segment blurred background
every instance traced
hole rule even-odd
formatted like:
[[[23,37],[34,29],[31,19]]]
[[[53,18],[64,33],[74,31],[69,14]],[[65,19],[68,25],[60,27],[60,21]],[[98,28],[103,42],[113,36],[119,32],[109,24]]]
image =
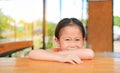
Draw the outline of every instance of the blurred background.
[[[54,30],[58,22],[63,18],[68,18],[74,17],[78,19],[83,23],[86,30],[87,35],[87,39],[84,46],[87,47],[93,48],[95,51],[96,52],[120,52],[120,8],[119,3],[120,5],[120,0],[0,0],[0,44],[10,43],[13,42],[28,41],[32,41],[33,43],[33,48],[26,48],[20,51],[12,53],[12,57],[21,57],[21,54],[26,54],[24,53],[28,52],[33,49],[38,49],[42,48],[43,49],[47,49],[56,47],[56,45],[54,42]],[[109,16],[108,16],[105,14],[107,18],[105,19],[105,23],[104,24],[104,20],[102,21],[101,25],[100,25],[97,26],[97,20],[99,24],[99,18],[95,18],[96,14],[97,15],[101,14],[105,11],[101,9],[107,8],[108,7],[112,11],[106,10],[105,12],[109,14],[109,11],[111,15]],[[103,40],[105,40],[110,37],[109,41],[108,41],[107,40],[106,45],[101,41],[102,35],[103,37],[102,41]],[[98,27],[102,27],[103,29],[100,28],[101,31],[96,32],[92,29],[98,29]],[[94,36],[94,34],[96,35],[96,33],[104,33],[96,36]],[[96,12],[95,10],[99,9],[100,7],[101,11]],[[101,20],[104,19],[104,15],[104,13],[103,16],[102,15]],[[107,37],[105,34],[105,33],[110,33]],[[97,43],[93,41],[90,40],[95,40],[98,42]],[[110,22],[110,25],[106,23],[109,22]],[[93,15],[93,21],[91,20]],[[92,13],[91,15],[92,11],[94,11],[93,14]],[[110,16],[112,18],[109,20]],[[91,24],[96,24],[95,26]],[[104,46],[108,46],[110,47],[105,47]],[[101,47],[102,44],[103,46],[103,47]],[[108,17],[108,21],[106,19],[107,19]],[[103,22],[104,25],[102,25]],[[109,42],[110,42],[110,44],[108,43]],[[100,48],[95,48],[98,47]]]

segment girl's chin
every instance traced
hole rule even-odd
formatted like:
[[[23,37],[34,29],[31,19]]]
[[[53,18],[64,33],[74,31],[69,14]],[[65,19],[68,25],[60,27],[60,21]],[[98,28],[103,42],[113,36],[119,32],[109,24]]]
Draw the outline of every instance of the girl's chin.
[[[69,48],[67,49],[61,49],[61,51],[70,50],[74,50],[79,48]]]
[[[80,48],[70,48],[68,49],[66,50],[73,50],[78,49]]]

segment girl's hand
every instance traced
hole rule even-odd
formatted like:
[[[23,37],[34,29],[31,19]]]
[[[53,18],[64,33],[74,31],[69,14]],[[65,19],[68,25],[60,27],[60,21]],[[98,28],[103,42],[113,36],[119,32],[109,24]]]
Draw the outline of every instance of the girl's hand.
[[[83,63],[79,57],[75,55],[61,55],[59,61],[62,62],[70,63],[75,64],[79,64]]]

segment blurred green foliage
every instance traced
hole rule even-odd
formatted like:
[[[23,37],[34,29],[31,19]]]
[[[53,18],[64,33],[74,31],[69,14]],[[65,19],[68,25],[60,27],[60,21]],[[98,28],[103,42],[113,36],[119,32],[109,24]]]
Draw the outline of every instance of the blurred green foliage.
[[[8,28],[13,26],[9,25],[12,23],[15,23],[15,20],[11,17],[4,14],[3,13],[0,9],[0,38],[2,38],[2,37],[1,33],[7,29]]]
[[[120,27],[120,17],[118,16],[114,16],[114,23],[113,21],[114,25],[115,25]]]
[[[53,40],[54,34],[55,29],[56,25],[55,23],[48,22],[47,27],[47,33],[48,41],[46,45],[46,48],[52,48],[54,44]]]

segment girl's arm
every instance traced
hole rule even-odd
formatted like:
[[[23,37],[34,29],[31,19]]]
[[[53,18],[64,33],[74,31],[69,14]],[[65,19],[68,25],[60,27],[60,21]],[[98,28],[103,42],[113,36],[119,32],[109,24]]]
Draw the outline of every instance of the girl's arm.
[[[51,52],[41,49],[37,49],[39,50],[32,50],[28,55],[29,58],[37,60],[41,60],[54,61],[62,62],[66,62],[74,64],[78,63],[76,64],[78,64],[82,63],[81,59],[77,56],[76,55],[64,54],[63,55],[61,54],[65,52],[60,52],[62,53],[58,52],[60,53],[56,52]]]
[[[29,52],[28,57],[32,59],[41,60],[47,60],[52,61],[56,61],[61,57],[57,54],[52,52],[49,52],[45,50],[41,49],[36,49],[38,50],[33,50]]]
[[[94,57],[94,53],[92,49],[84,48],[86,49],[75,49],[62,51],[58,52],[60,54],[64,54],[65,55],[66,54],[75,55],[79,57],[81,59],[93,59]]]

